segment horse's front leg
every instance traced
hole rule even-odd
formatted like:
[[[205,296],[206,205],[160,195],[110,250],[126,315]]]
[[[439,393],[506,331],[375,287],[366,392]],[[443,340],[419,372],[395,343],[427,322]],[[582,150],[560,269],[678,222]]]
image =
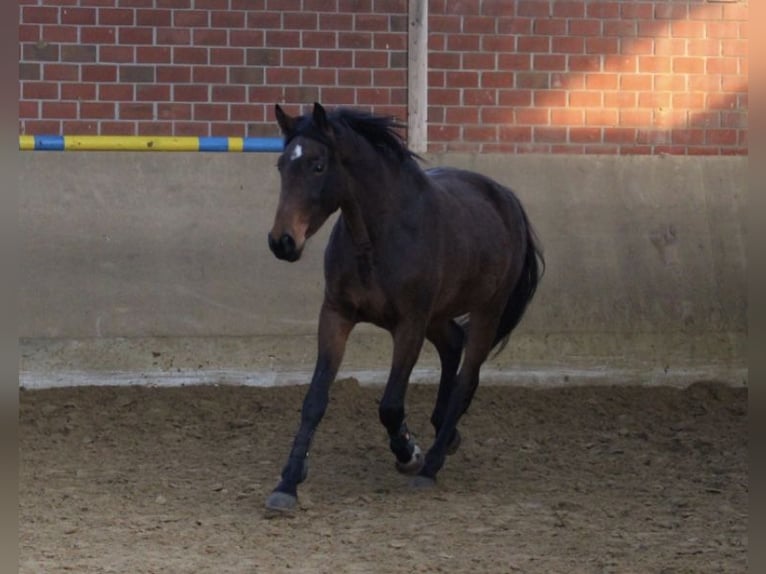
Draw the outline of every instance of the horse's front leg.
[[[289,511],[295,508],[297,500],[297,486],[306,478],[308,470],[307,459],[314,433],[326,410],[329,397],[329,387],[334,380],[342,360],[346,342],[354,323],[332,308],[325,302],[320,313],[318,335],[318,356],[313,376],[303,402],[300,427],[297,432],[286,464],[283,469],[280,482],[266,501],[266,509],[274,511]]]
[[[396,457],[396,466],[399,471],[406,474],[418,473],[422,465],[423,457],[405,422],[405,397],[410,375],[417,360],[425,338],[424,326],[417,324],[407,324],[398,326],[393,334],[394,342],[392,365],[388,380],[379,407],[379,419],[388,432],[390,448]]]

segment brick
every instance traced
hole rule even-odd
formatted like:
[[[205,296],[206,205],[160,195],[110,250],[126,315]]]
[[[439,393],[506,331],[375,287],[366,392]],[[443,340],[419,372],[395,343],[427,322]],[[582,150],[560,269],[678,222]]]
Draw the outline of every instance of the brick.
[[[550,38],[545,36],[522,36],[517,38],[517,49],[519,52],[542,53],[548,53],[550,50]]]
[[[515,89],[513,90],[499,90],[497,94],[497,104],[501,106],[508,106],[519,107],[530,106],[532,103],[532,90]]]
[[[281,14],[278,12],[248,11],[246,18],[246,27],[250,29],[269,30],[281,29],[282,23]]]
[[[82,119],[111,119],[115,117],[115,113],[116,111],[114,103],[98,102],[80,102],[79,107],[79,117]]]
[[[186,11],[178,10],[173,10],[173,26],[178,27],[203,28],[209,26],[209,12],[202,10],[190,10]]]
[[[475,107],[460,107],[449,107],[446,111],[446,123],[463,125],[468,124],[479,124],[479,109]],[[495,119],[490,119],[485,115],[493,112],[498,113],[497,108],[484,109],[482,116],[483,118],[482,123],[497,123],[509,121],[506,116],[501,120],[496,119],[497,113],[494,117]],[[512,119],[512,111],[510,111],[510,116]]]
[[[29,99],[52,100],[58,99],[59,95],[59,84],[52,82],[23,82],[21,91],[23,99]]]
[[[136,101],[147,101],[152,102],[169,101],[171,97],[171,86],[167,84],[145,84],[136,86]]]
[[[626,143],[635,143],[637,136],[637,132],[635,128],[614,127],[616,128],[608,127],[603,128],[603,134],[602,138],[604,142],[609,143],[625,144]]]
[[[532,35],[533,24],[534,20],[529,18],[520,18],[499,18],[496,25],[496,30],[498,34]]]
[[[191,31],[188,29],[166,28],[156,28],[156,44],[161,45],[187,45],[191,44]]]
[[[496,126],[478,126],[468,125],[463,127],[463,139],[468,142],[475,141],[494,141],[497,137],[497,130]]]
[[[672,71],[671,62],[671,58],[667,56],[640,56],[638,59],[638,69],[640,73],[669,73]]]
[[[279,50],[266,48],[251,48],[246,51],[246,64],[249,66],[259,66],[272,67],[281,65],[281,51]]]
[[[131,120],[142,119],[152,119],[154,115],[154,105],[151,103],[118,103],[118,115],[119,119],[123,120],[127,119]]]
[[[645,92],[638,95],[638,107],[643,108],[669,108],[671,104],[671,92]]]
[[[157,117],[161,119],[180,120],[189,120],[192,116],[192,106],[189,104],[181,104],[173,102],[174,103],[157,103]]]
[[[617,54],[619,51],[619,40],[616,38],[605,38],[586,38],[585,43],[585,49],[586,53],[609,54]]]
[[[579,55],[570,55],[567,60],[568,64],[567,66],[568,70],[574,72],[597,71],[601,70],[601,57],[597,55],[577,56]]]
[[[461,100],[460,95],[460,90],[447,88],[445,89],[433,89],[429,90],[429,103],[435,105],[459,105]]]
[[[469,34],[494,34],[496,31],[496,18],[488,16],[471,16],[469,15],[462,18],[462,31]],[[457,32],[461,32],[460,25],[460,20],[456,18],[458,27]]]
[[[42,117],[49,119],[73,119],[77,118],[77,102],[48,101],[44,101],[42,104]]]
[[[94,64],[92,65],[83,65],[81,68],[81,80],[84,82],[115,82],[117,79],[118,66],[107,64]]]
[[[622,41],[620,51],[622,54],[633,55],[652,55],[654,52],[654,46],[655,42],[653,38],[627,38]]]
[[[722,76],[721,89],[724,92],[740,92],[747,91],[748,87],[748,82],[746,77],[734,76]]]
[[[134,55],[135,53],[135,48],[130,46],[111,46],[101,45],[99,48],[99,60],[103,63],[131,63],[135,61]]]
[[[21,10],[21,22],[28,24],[38,23],[39,24],[54,24],[58,23],[59,13],[59,9],[56,7],[44,6],[23,6]]]
[[[537,71],[563,71],[567,69],[567,61],[566,56],[557,54],[548,55],[544,54],[534,54],[532,68]]]
[[[703,109],[705,106],[705,95],[701,93],[674,93],[672,96],[672,105],[677,108],[692,109]]]
[[[159,9],[140,9],[136,11],[136,24],[140,26],[163,27],[168,27],[173,25],[173,14],[171,10]]]
[[[499,54],[497,57],[497,69],[509,71],[527,71],[531,69],[531,56],[528,54]],[[480,54],[473,54],[464,56],[464,63],[466,68],[471,69],[492,69],[487,61],[485,65],[480,65],[474,66],[474,57],[481,56]]]
[[[152,120],[154,121],[137,121],[138,126],[136,131],[137,135],[146,136],[168,136],[172,134],[172,122],[161,122]]]
[[[229,109],[231,121],[248,122],[263,122],[265,119],[262,106],[247,104],[232,104]]]
[[[61,9],[61,23],[64,24],[87,25],[92,25],[96,24],[96,10],[92,8],[85,8],[67,7]]]
[[[170,63],[172,58],[172,52],[170,47],[162,47],[152,46],[150,47],[140,46],[136,48],[136,62],[142,64]]]
[[[103,7],[98,10],[97,15],[97,20],[99,25],[131,26],[135,25],[134,10],[122,8],[111,8]]]
[[[607,90],[613,90],[618,88],[619,82],[618,83],[619,75],[612,73],[592,73],[586,75],[586,89]]]
[[[217,10],[210,13],[210,22],[212,27],[229,29],[236,28],[244,28],[246,21],[245,12],[224,10]]]
[[[316,30],[318,27],[318,17],[316,13],[308,12],[283,12],[282,15],[283,29],[288,30]]]
[[[19,103],[18,112],[19,118],[31,118],[35,119],[39,117],[39,103],[35,101],[20,101]]]
[[[284,96],[287,101],[292,101],[305,103],[321,99],[319,96],[319,88],[312,86],[289,86],[284,88]]]
[[[80,70],[78,66],[73,64],[64,64],[46,63],[43,67],[43,79],[47,81],[78,81],[80,78]]]
[[[618,125],[619,121],[619,114],[618,110],[612,109],[589,109],[585,111],[585,124],[589,126],[597,126],[614,127]]]
[[[22,48],[23,60],[28,61],[59,61],[60,55],[59,46],[54,44],[25,44]]]
[[[553,16],[558,17],[577,18],[581,18],[585,16],[585,0],[575,1],[563,0],[553,2]]]
[[[681,20],[674,20],[671,24],[671,33],[673,37],[680,38],[704,38],[706,27],[704,22]]]
[[[30,119],[23,122],[24,127],[22,133],[29,135],[39,135],[58,134],[62,133],[61,128],[61,122],[53,120],[36,120]]]
[[[98,99],[102,101],[132,101],[134,96],[134,89],[132,85],[112,84],[98,84]]]
[[[482,72],[481,77],[481,88],[510,88],[514,86],[514,74],[502,71],[504,72]],[[448,81],[448,85],[452,87]]]
[[[229,109],[227,104],[195,104],[193,107],[193,119],[199,121],[227,121],[229,118]]]
[[[207,85],[191,84],[187,85],[173,85],[173,101],[182,102],[207,102],[209,98],[209,90]]]
[[[407,75],[405,70],[373,70],[373,85],[383,87],[401,87],[406,86]]]
[[[67,120],[62,122],[62,133],[65,135],[75,134],[80,135],[98,135],[98,123],[94,121],[72,120]]]
[[[638,59],[636,56],[628,55],[608,55],[603,57],[603,71],[607,72],[636,73]]]
[[[599,127],[571,127],[569,130],[569,141],[576,143],[599,143],[603,141],[603,130]]]
[[[80,39],[82,43],[103,45],[104,44],[114,44],[116,41],[116,29],[111,27],[92,26],[94,27],[84,27],[80,29]]]
[[[205,122],[187,121],[181,122],[174,122],[174,135],[181,136],[195,136],[202,137],[209,136],[209,123]]]
[[[229,70],[229,75],[228,82],[232,84],[246,84],[250,85],[257,84],[262,84],[264,81],[264,72],[262,68],[246,67],[231,67]]]
[[[561,127],[539,126],[535,126],[533,129],[533,142],[550,143],[561,143],[567,141],[568,132],[568,128]]]
[[[672,70],[675,73],[679,73],[694,74],[703,73],[705,68],[705,61],[703,58],[695,57],[677,57],[673,59]]]
[[[719,94],[710,94],[697,94],[697,96],[704,96],[705,102],[705,106],[710,110],[730,110],[738,108],[737,96],[734,94],[727,94],[723,93]]]
[[[75,26],[43,25],[40,31],[39,37],[43,42],[58,43],[76,43],[78,40],[78,28]]]
[[[621,8],[621,17],[625,19],[641,19],[648,20],[654,18],[654,3],[623,2]]]
[[[34,63],[29,63],[23,62],[19,64],[19,80],[41,80],[41,68],[40,64]]]
[[[575,109],[552,109],[550,112],[550,124],[556,126],[581,126],[584,122],[584,111]]]
[[[619,111],[619,125],[623,127],[635,127],[650,126],[652,123],[652,113],[648,110],[632,110],[624,109]]]
[[[484,36],[480,36],[480,42],[481,50],[488,52],[514,52],[516,48],[516,37],[505,35],[501,36],[495,35],[486,35]]]
[[[265,44],[270,47],[281,47],[292,48],[300,45],[300,39],[301,33],[297,31],[283,31],[267,30],[266,35]]]
[[[639,28],[636,20],[607,20],[603,22],[603,36],[607,37],[612,36],[616,36],[620,38],[625,38],[637,36]]]
[[[479,74],[475,71],[451,71],[446,73],[446,84],[454,88],[454,87],[473,88],[479,85]]]
[[[694,128],[716,128],[721,126],[721,112],[717,110],[715,111],[711,111],[695,112],[689,115],[688,126]]]
[[[212,100],[216,102],[237,102],[237,103],[246,101],[247,93],[245,86],[215,85],[212,88]]]
[[[504,0],[484,0],[481,4],[481,12],[483,15],[495,17],[511,17],[515,15],[514,5]]]
[[[337,70],[326,68],[309,68],[302,70],[301,82],[308,85],[321,86],[333,86],[337,84]]]
[[[372,44],[372,36],[368,34],[350,34],[342,35],[342,41],[335,32],[323,31],[302,32],[300,43],[292,47],[334,49],[339,47],[344,49],[369,48]]]
[[[654,55],[661,56],[665,55],[669,56],[680,55],[686,55],[686,40],[682,39],[668,38],[657,38],[654,42]]]
[[[585,46],[584,38],[580,37],[571,37],[565,36],[563,37],[554,37],[551,41],[551,51],[554,53],[577,54],[583,54],[585,50],[584,46]]]
[[[533,94],[535,106],[548,107],[564,107],[567,103],[568,95],[566,91],[562,90],[546,90],[542,91],[535,91]]]
[[[513,58],[514,54],[499,54],[479,52],[470,52],[462,54],[462,68],[468,70],[474,70],[479,71],[500,69],[500,71],[508,67],[499,63],[505,55]],[[529,55],[520,55],[519,62],[525,59],[528,61]]]
[[[725,57],[730,56],[738,56],[747,57],[748,53],[747,40],[727,39],[723,39],[721,45],[721,55]]]
[[[535,0],[519,0],[516,4],[516,15],[521,16],[546,17],[550,16],[550,2],[542,2]]]
[[[227,69],[219,66],[211,66],[203,65],[201,66],[193,66],[192,71],[192,82],[199,84],[222,84],[226,82],[227,76]]]
[[[536,108],[519,108],[514,111],[515,124],[520,125],[548,125],[550,117],[549,110]]]
[[[240,66],[245,63],[245,51],[240,48],[225,48],[218,47],[210,49],[210,64],[215,65]]]
[[[208,63],[208,57],[209,53],[206,48],[194,47],[189,47],[173,46],[173,63],[178,64],[189,64],[204,65]]]
[[[602,32],[601,28],[602,28],[600,20],[590,19],[577,20],[573,19],[568,21],[569,24],[568,29],[568,34],[575,36],[600,36]]]
[[[461,69],[461,59],[460,54],[440,52],[429,54],[429,68],[433,70],[436,69]]]
[[[327,50],[319,51],[319,67],[327,67],[348,68],[353,66],[353,54],[349,51]]]
[[[121,65],[119,68],[119,81],[123,83],[153,83],[155,80],[155,69],[153,66],[131,65]]]
[[[688,16],[688,12],[686,2],[669,2],[667,3],[656,3],[654,10],[654,15],[656,19],[685,20]]]
[[[671,141],[676,144],[691,145],[699,145],[704,143],[705,139],[705,130],[699,129],[673,129],[671,132]]]
[[[97,85],[89,83],[62,83],[60,86],[60,100],[72,100],[89,101],[97,99]]]
[[[711,39],[726,38],[739,38],[739,26],[737,22],[705,22],[707,37]]]
[[[336,47],[350,49],[368,50],[372,48],[373,42],[371,33],[365,32],[340,32],[336,34],[333,32],[322,31],[320,32],[307,32],[302,35],[303,46],[308,46],[322,48],[331,48]]]
[[[722,90],[722,78],[720,74],[700,74],[698,75],[691,75],[688,79],[688,89],[691,91],[717,92]]]
[[[203,46],[228,46],[228,34],[226,30],[218,29],[195,29],[193,32],[192,41],[194,45]]]
[[[567,20],[563,19],[537,19],[533,21],[532,29],[534,34],[539,35],[562,36],[566,34],[567,28]]]
[[[612,92],[603,92],[603,103],[604,107],[613,108],[631,108],[636,107],[637,97],[636,92],[619,90]]]
[[[276,85],[294,85],[300,83],[300,72],[298,69],[290,68],[269,68],[265,70],[266,76],[266,83]]]
[[[569,91],[569,105],[576,108],[602,107],[602,93],[594,91]]]
[[[148,27],[120,27],[118,30],[118,43],[123,44],[153,44],[153,29]]]

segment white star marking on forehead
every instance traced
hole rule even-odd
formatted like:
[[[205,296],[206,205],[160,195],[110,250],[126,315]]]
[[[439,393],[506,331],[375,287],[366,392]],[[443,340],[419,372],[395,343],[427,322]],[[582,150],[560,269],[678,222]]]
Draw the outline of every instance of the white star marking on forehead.
[[[301,144],[297,144],[293,149],[290,158],[291,161],[295,160],[301,157],[303,152]]]

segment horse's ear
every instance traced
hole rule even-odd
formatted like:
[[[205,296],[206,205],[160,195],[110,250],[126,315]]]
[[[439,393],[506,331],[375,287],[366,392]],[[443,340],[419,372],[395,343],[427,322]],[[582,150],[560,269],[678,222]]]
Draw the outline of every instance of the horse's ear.
[[[319,103],[315,101],[312,116],[314,125],[322,132],[326,134],[331,134],[332,132],[331,128],[328,121],[326,112],[323,106]]]
[[[292,132],[295,126],[295,118],[291,117],[286,113],[284,111],[279,104],[275,104],[275,116],[278,124],[284,136],[286,136]]]

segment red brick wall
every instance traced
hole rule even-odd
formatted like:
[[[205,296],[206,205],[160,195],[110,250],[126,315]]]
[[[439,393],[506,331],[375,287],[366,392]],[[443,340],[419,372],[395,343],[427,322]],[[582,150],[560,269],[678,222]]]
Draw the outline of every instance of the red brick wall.
[[[429,0],[429,139],[431,151],[599,153],[747,154],[747,0]],[[294,110],[317,99],[328,105],[356,105],[405,118],[407,95],[407,0],[20,0],[20,133],[199,135],[277,135],[271,112],[274,102],[285,103]]]

